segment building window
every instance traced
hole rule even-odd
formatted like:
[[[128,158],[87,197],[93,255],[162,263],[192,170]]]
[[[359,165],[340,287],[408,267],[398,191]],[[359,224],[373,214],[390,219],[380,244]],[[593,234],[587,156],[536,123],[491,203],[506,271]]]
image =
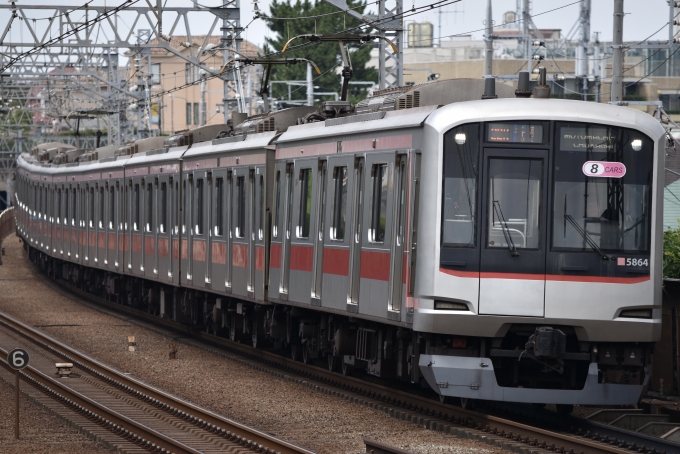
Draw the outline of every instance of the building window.
[[[186,123],[187,125],[191,125],[192,123],[192,104],[190,103],[186,103]]]
[[[199,103],[194,103],[193,106],[193,114],[194,116],[193,121],[194,119],[193,124],[197,125],[201,122],[199,121],[200,117],[199,108]]]
[[[185,84],[189,84],[193,82],[192,73],[192,64],[190,63],[185,63]]]
[[[152,85],[160,85],[161,83],[161,64],[159,63],[155,63],[151,64],[151,81]]]

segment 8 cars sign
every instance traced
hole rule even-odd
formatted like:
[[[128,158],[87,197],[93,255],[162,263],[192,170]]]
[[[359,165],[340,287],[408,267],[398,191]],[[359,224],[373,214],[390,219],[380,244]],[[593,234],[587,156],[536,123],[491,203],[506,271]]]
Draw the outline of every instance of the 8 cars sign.
[[[582,170],[584,175],[591,177],[620,178],[626,174],[626,166],[622,163],[614,162],[588,161],[583,164]]]

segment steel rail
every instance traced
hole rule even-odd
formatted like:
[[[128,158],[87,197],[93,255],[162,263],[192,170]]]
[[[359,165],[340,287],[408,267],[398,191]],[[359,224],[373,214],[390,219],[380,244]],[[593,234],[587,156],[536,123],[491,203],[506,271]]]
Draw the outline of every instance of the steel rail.
[[[127,417],[98,403],[28,365],[18,372],[23,379],[33,386],[87,417],[112,431],[127,431],[126,437],[136,444],[153,452],[163,449],[168,453],[183,454],[200,454],[200,452]],[[1,363],[8,371],[13,371],[7,362],[3,358]],[[0,347],[0,356],[7,357],[8,351]]]
[[[247,446],[261,447],[280,454],[314,454],[313,452],[222,416],[183,400],[124,374],[94,359],[23,323],[4,313],[0,313],[0,324],[5,325],[28,339],[43,346],[83,369],[122,389],[137,391],[147,396],[152,402],[171,407],[187,415],[194,422],[201,420],[200,426],[210,429],[220,428],[223,433],[227,431],[233,434],[232,438],[240,440]]]
[[[412,454],[411,452],[380,442],[373,440],[368,439],[364,439],[364,443],[366,447],[366,453],[371,454]]]
[[[472,428],[540,448],[587,454],[630,454],[630,450],[616,446],[549,430],[443,403],[427,398],[348,376],[319,367],[302,363],[275,353],[269,352],[190,328],[134,308],[114,303],[77,288],[66,282],[59,280],[53,282],[60,287],[85,299],[108,308],[166,328],[192,336],[204,342],[297,374],[376,399],[384,401],[390,404],[419,412],[466,427]]]

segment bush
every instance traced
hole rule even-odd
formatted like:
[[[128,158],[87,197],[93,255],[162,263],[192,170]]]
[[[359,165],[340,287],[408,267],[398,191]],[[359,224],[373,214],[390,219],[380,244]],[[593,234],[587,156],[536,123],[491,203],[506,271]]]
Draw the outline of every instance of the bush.
[[[680,279],[680,228],[678,229],[669,229],[664,232],[663,270],[663,274],[665,278],[669,278]]]

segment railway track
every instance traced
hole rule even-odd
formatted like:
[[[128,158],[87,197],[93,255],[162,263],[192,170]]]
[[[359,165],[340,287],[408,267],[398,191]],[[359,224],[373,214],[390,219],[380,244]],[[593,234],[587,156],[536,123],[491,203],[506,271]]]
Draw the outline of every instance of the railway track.
[[[532,408],[504,405],[506,417],[483,413],[440,402],[436,400],[334,372],[324,368],[302,363],[276,353],[258,349],[201,331],[186,327],[134,308],[113,303],[74,287],[62,281],[49,282],[97,305],[144,320],[158,326],[186,335],[190,339],[178,340],[193,346],[206,348],[206,344],[273,368],[282,376],[284,371],[303,377],[306,384],[314,389],[358,403],[376,407],[395,417],[417,423],[433,429],[464,437],[474,433],[496,444],[502,443],[506,448],[533,451],[593,454],[621,454],[634,452],[655,454],[680,452],[680,444],[618,428],[610,428],[598,423],[545,411],[535,412]]]
[[[32,357],[31,364],[20,372],[21,378],[32,386],[103,428],[121,438],[121,449],[126,452],[142,451],[165,453],[189,454],[208,453],[249,453],[312,454],[309,451],[211,412],[152,387],[111,368],[4,314],[0,314],[0,344],[6,345],[22,343]],[[76,378],[55,378],[55,363],[73,363]],[[8,351],[0,347],[0,356],[6,358]],[[0,364],[9,370],[7,362],[2,360]]]

